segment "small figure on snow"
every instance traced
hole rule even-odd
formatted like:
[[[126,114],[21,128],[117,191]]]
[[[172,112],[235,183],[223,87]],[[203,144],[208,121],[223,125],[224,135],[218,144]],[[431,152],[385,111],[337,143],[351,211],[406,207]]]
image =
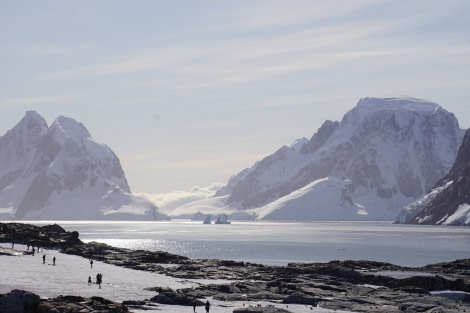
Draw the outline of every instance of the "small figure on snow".
[[[92,280],[90,275],[88,278],[88,285],[91,286],[92,284]]]
[[[93,260],[90,259],[90,265],[92,269],[93,267]]]
[[[42,258],[43,260],[43,264],[45,264],[45,253]]]
[[[99,288],[101,288],[102,278],[103,275],[100,273],[98,273],[96,278],[96,282],[99,286]]]
[[[209,303],[208,299],[205,305],[206,313],[209,313],[210,305],[210,301]]]
[[[56,258],[54,255],[53,260],[53,264],[55,267]]]

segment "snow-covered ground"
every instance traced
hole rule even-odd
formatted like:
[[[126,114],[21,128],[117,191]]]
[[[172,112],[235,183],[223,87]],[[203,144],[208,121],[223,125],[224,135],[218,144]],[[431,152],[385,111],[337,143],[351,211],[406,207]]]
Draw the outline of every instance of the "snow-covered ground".
[[[63,254],[55,250],[41,250],[33,256],[24,254],[27,246],[16,244],[12,250],[11,244],[0,243],[0,251],[7,250],[14,253],[14,256],[0,256],[0,294],[6,293],[14,289],[18,289],[30,291],[44,298],[52,298],[61,295],[78,295],[86,297],[98,296],[118,302],[126,300],[140,300],[149,299],[157,294],[155,292],[144,290],[144,288],[157,287],[177,289],[212,283],[229,282],[221,280],[187,280],[175,278],[164,275],[129,269],[94,261],[92,269],[88,259],[77,256]],[[210,313],[231,313],[236,308],[260,304],[264,307],[272,302],[223,302],[208,298],[212,304]],[[155,310],[146,311],[132,310],[132,312],[164,312],[173,313],[185,311],[192,312],[192,307],[186,307],[166,305],[158,305]],[[302,305],[289,305],[288,310],[292,312],[310,312],[319,313],[334,312],[330,310]],[[95,282],[97,273],[103,274],[103,283],[100,289],[95,283],[89,286],[87,282],[89,275]],[[278,307],[287,308],[285,304],[273,304]],[[203,308],[199,307],[196,311],[203,312]],[[43,264],[43,255],[46,255],[45,264]],[[54,256],[57,264],[52,265]]]

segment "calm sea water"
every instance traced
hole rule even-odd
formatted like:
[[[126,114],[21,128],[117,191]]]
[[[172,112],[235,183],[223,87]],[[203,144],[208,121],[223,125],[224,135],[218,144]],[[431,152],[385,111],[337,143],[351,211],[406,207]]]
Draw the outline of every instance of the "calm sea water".
[[[294,223],[242,222],[233,222],[229,225],[204,225],[200,222],[180,221],[150,222],[137,222],[53,221],[31,222],[31,224],[41,225],[57,223],[69,231],[79,231],[81,240],[86,242],[93,241],[102,242],[115,246],[133,249],[142,249],[154,251],[160,250],[193,258],[211,258],[226,259],[260,263],[270,265],[285,265],[290,262],[327,262],[333,260],[367,260],[382,261],[405,266],[418,266],[470,257],[470,227],[454,227],[395,225],[390,222],[328,222]]]

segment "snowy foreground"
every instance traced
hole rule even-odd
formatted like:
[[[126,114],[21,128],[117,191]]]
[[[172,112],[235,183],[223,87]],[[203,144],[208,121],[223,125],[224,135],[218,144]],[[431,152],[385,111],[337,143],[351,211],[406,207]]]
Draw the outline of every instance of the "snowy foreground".
[[[117,302],[121,302],[125,300],[145,300],[155,296],[156,292],[144,290],[144,288],[159,287],[176,289],[185,288],[212,283],[225,283],[229,281],[221,280],[187,280],[175,278],[164,275],[129,269],[94,261],[92,269],[90,265],[89,260],[78,256],[63,254],[55,250],[42,250],[34,256],[22,254],[28,248],[24,245],[15,244],[13,251],[10,244],[2,243],[0,247],[0,251],[14,252],[14,256],[0,256],[0,295],[15,289],[27,290],[34,293],[43,298],[52,298],[62,295],[77,295],[85,297],[99,296]],[[255,306],[259,304],[263,306],[274,303],[268,302],[224,302],[207,298],[212,303],[210,313],[232,313],[235,308],[251,305]],[[347,312],[345,311],[336,311],[302,305],[289,305],[287,309],[285,304],[273,304],[277,307],[283,308],[293,312]],[[192,307],[188,307],[165,305],[158,305],[157,310],[130,310],[137,313],[149,312],[192,312]],[[91,276],[93,283],[98,273],[103,274],[103,283],[100,289],[96,284],[88,285],[88,276]],[[204,312],[204,307],[198,307],[196,312]],[[56,265],[51,264],[56,256]],[[47,256],[43,265],[43,255]]]

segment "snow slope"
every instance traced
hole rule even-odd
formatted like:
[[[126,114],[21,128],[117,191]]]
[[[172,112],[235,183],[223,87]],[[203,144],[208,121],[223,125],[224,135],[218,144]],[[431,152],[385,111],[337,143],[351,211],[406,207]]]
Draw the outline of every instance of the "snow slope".
[[[93,268],[90,267],[89,260],[81,257],[63,254],[55,250],[42,250],[34,256],[22,254],[26,250],[26,246],[16,244],[13,251],[10,244],[0,244],[0,251],[4,250],[15,253],[15,256],[0,255],[0,295],[15,289],[26,290],[34,293],[43,298],[52,298],[61,295],[76,295],[86,297],[98,296],[118,302],[126,300],[145,300],[155,296],[156,292],[144,290],[144,288],[159,287],[177,289],[188,288],[206,284],[225,283],[230,282],[225,280],[206,280],[198,279],[192,280],[180,279],[158,274],[124,268],[94,261]],[[231,313],[236,308],[240,308],[250,304],[254,305],[259,304],[265,306],[273,303],[261,301],[255,303],[245,302],[223,302],[208,298],[211,303],[211,312],[220,313]],[[158,304],[154,309],[142,311],[133,309],[132,312],[164,312],[173,313],[192,310],[192,307],[187,307]],[[346,312],[344,311],[336,311],[302,305],[289,305],[289,311],[299,313]],[[87,281],[89,275],[94,282],[98,273],[103,273],[103,283],[101,288],[94,284],[88,286]],[[46,257],[46,264],[42,264],[42,257],[45,253]],[[56,259],[56,266],[51,265],[54,255]],[[273,304],[281,308],[286,308],[281,304]],[[198,308],[197,312],[202,312],[203,308]]]
[[[287,216],[292,220],[304,221],[305,220],[322,220],[333,219],[338,216],[340,216],[345,219],[355,219],[359,215],[367,215],[367,211],[361,206],[352,202],[348,193],[347,187],[352,183],[349,181],[344,181],[336,177],[327,177],[313,182],[310,184],[294,191],[288,195],[278,199],[263,207],[256,210],[259,219],[277,220]],[[334,203],[330,202],[333,199]],[[303,209],[308,207],[308,210]]]

